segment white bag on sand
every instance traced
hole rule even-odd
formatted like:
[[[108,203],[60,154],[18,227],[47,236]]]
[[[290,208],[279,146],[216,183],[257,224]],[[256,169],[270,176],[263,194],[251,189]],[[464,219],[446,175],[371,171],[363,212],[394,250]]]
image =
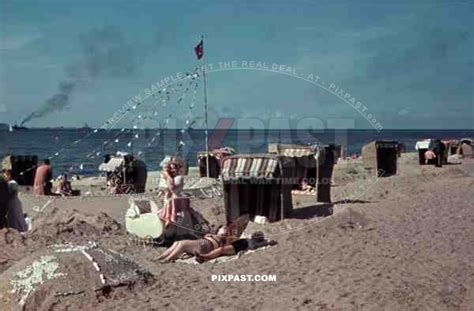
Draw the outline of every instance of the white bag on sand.
[[[459,155],[457,154],[452,155],[448,156],[447,161],[447,163],[452,164],[461,164],[461,159]]]

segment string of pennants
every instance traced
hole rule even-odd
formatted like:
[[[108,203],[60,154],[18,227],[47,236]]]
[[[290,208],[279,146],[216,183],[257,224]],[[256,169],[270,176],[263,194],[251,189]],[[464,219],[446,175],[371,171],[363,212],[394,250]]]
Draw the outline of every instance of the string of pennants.
[[[183,133],[195,123],[197,118],[193,112],[195,110],[197,90],[199,86],[200,68],[196,67],[181,80],[175,81],[170,83],[162,89],[157,91],[150,96],[134,104],[133,106],[126,109],[122,117],[117,121],[113,123],[108,121],[104,124],[110,127],[107,129],[94,128],[87,132],[84,136],[61,148],[51,155],[47,157],[49,160],[62,156],[69,149],[76,146],[100,132],[109,131],[132,112],[132,128],[121,128],[119,132],[111,139],[104,140],[100,146],[94,148],[86,155],[85,159],[93,159],[101,155],[106,146],[110,148],[119,143],[123,137],[132,136],[126,145],[130,149],[134,140],[140,139],[140,133],[134,133],[135,130],[142,130],[145,128],[139,128],[141,121],[158,122],[159,126],[157,131],[145,145],[150,148],[159,139],[161,131],[167,128],[170,119],[173,118],[180,107],[185,101],[187,93],[192,90],[191,100],[187,108],[186,117],[181,133]],[[145,113],[139,113],[141,108],[152,103],[153,112]],[[176,105],[172,106],[168,105],[176,94]],[[172,108],[172,112],[162,114],[166,107]],[[36,167],[31,167],[19,173],[22,175]],[[76,166],[83,171],[84,162]],[[140,150],[136,153],[139,156],[144,152]],[[74,165],[69,168],[72,172]],[[187,84],[182,80],[189,80]],[[164,119],[159,120],[164,115]],[[181,140],[180,144],[185,144]]]
[[[134,141],[140,138],[140,133],[134,133],[135,130],[142,130],[144,129],[139,127],[141,121],[151,120],[152,121],[157,121],[158,111],[154,111],[148,115],[140,114],[134,117],[132,121],[133,126],[132,129],[128,129],[122,128],[121,130],[113,139],[104,141],[103,144],[110,147],[120,142],[122,136],[132,136],[126,145],[130,149]],[[191,110],[193,106],[194,108],[197,89],[199,85],[197,81],[192,81],[188,87],[186,87],[175,103],[179,104],[183,101],[187,93],[192,87],[193,91],[193,95],[192,100],[189,106]],[[164,127],[160,124],[159,128],[153,136],[147,143],[146,146],[149,147],[153,144],[160,135],[161,130],[167,126],[169,119],[173,117],[177,113],[173,113],[165,114],[166,116],[164,120]],[[103,146],[100,146],[93,151],[88,154],[86,158],[93,158],[96,156],[100,156],[100,152],[96,150],[103,148]],[[186,127],[181,130],[183,133],[192,123],[188,118],[185,123]],[[163,105],[163,107],[167,104],[167,100]],[[143,152],[139,151],[138,154],[139,155]],[[177,111],[176,107],[173,108]],[[154,104],[158,103],[158,101]]]

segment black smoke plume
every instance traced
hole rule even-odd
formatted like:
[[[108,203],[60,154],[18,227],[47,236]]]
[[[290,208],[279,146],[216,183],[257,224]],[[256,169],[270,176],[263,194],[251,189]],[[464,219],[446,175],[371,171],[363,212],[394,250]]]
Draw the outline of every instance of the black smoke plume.
[[[82,59],[65,67],[66,77],[59,82],[58,87],[58,92],[45,101],[43,105],[26,117],[21,123],[22,125],[34,119],[41,118],[55,112],[64,110],[70,103],[72,94],[78,86],[85,87],[98,78],[111,77],[115,78],[133,75],[137,64],[137,58],[133,51],[133,46],[127,42],[122,32],[117,28],[109,26],[97,29],[93,29],[86,33],[79,36],[79,42],[82,53]]]
[[[21,123],[22,125],[28,122],[33,119],[40,118],[53,112],[62,110],[67,106],[72,92],[76,84],[69,82],[61,82],[58,86],[58,92],[48,99],[46,101],[44,105],[37,110],[33,112],[24,119]]]

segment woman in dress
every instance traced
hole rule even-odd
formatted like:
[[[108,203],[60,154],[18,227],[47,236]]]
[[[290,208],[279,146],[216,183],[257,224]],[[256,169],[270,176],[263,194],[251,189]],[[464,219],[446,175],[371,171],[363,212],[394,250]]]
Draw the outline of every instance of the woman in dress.
[[[3,173],[1,174],[0,175],[0,229],[6,227],[7,223],[6,224],[6,219],[8,212],[8,203],[10,199],[9,197],[8,184],[7,180],[5,178]]]
[[[167,187],[162,194],[164,198],[163,209],[159,212],[159,217],[165,222],[165,226],[167,226],[171,223],[176,223],[177,217],[178,215],[182,215],[189,207],[189,198],[183,194],[184,182],[184,177],[180,174],[181,166],[178,162],[170,162],[165,167],[162,176],[166,182]]]
[[[8,203],[7,224],[8,227],[16,229],[20,232],[24,232],[28,231],[28,227],[23,214],[22,204],[18,197],[18,185],[16,181],[12,179],[12,174],[11,170],[5,170],[4,175],[5,179],[8,181],[9,195],[10,198]]]

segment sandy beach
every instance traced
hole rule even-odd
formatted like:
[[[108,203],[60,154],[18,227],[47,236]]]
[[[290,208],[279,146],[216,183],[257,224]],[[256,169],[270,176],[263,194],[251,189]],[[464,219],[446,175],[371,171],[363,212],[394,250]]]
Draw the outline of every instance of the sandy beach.
[[[132,1],[0,1],[0,162],[0,311],[99,310],[226,310],[406,311],[437,310],[474,311],[474,2],[441,0],[415,1]]]
[[[80,254],[62,259],[75,263],[68,271],[56,270],[64,275],[37,285],[26,300],[25,310],[69,309],[132,310],[138,309],[203,310],[281,310],[285,309],[300,310],[470,310],[474,302],[474,213],[473,209],[474,159],[464,159],[461,165],[446,165],[441,168],[418,165],[416,155],[408,153],[399,158],[399,174],[385,178],[373,178],[364,171],[360,161],[345,161],[336,164],[333,189],[334,215],[326,217],[317,216],[322,208],[311,195],[293,195],[294,213],[283,221],[262,225],[251,223],[247,231],[262,230],[269,237],[278,241],[277,246],[262,249],[220,262],[197,265],[180,262],[161,264],[156,259],[166,249],[146,244],[125,233],[124,214],[129,205],[129,195],[110,196],[97,190],[86,196],[88,189],[101,189],[101,178],[85,179],[75,184],[83,193],[83,197],[69,198],[34,197],[25,189],[20,195],[25,210],[33,219],[33,229],[25,239],[13,230],[2,229],[0,239],[2,251],[0,255],[0,304],[3,309],[19,309],[18,296],[11,293],[12,280],[17,272],[58,245],[86,246],[93,242],[101,249],[118,253],[136,266],[135,270],[147,271],[134,279],[91,296],[88,290],[97,286],[99,275],[92,269],[86,273],[85,263],[80,261]],[[191,205],[213,223],[222,223],[224,219],[222,197],[205,198],[204,191],[195,191]],[[212,275],[265,275],[276,275],[276,282],[212,282]],[[67,281],[84,290],[56,296],[57,282]],[[198,186],[199,181],[192,169],[187,187]],[[152,191],[156,181],[151,174],[147,188]],[[154,192],[149,190],[147,196],[153,198]]]

